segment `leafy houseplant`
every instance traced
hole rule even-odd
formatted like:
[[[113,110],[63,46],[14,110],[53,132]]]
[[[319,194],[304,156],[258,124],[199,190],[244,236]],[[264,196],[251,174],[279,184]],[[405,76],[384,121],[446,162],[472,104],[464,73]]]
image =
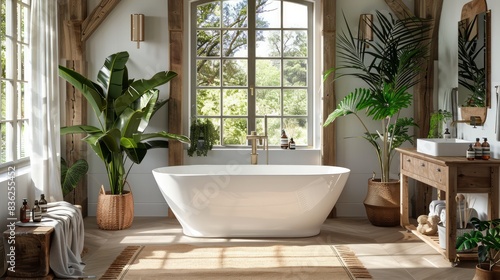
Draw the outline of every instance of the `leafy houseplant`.
[[[467,20],[460,22],[458,41],[458,66],[459,70],[458,75],[458,83],[462,86],[469,92],[468,96],[463,104],[463,107],[486,107],[486,74],[484,65],[478,65],[477,61],[482,60],[481,55],[484,55],[485,49],[485,44],[479,42],[478,34],[476,29],[477,27],[478,16],[476,16],[472,22],[468,23]]]
[[[342,31],[338,37],[337,50],[340,61],[340,66],[328,70],[325,74],[325,79],[334,72],[336,79],[347,75],[354,76],[362,80],[367,84],[367,88],[357,88],[342,99],[335,110],[327,117],[324,126],[328,125],[341,116],[354,115],[360,122],[364,129],[362,137],[372,145],[375,151],[379,164],[381,175],[379,179],[371,178],[368,182],[368,191],[364,203],[368,218],[373,225],[380,226],[394,226],[399,224],[399,184],[397,180],[390,180],[390,167],[396,148],[407,142],[413,143],[413,138],[409,133],[410,128],[417,125],[412,117],[400,117],[401,110],[411,105],[413,97],[407,90],[417,83],[417,78],[422,69],[422,64],[427,54],[427,39],[429,28],[425,21],[415,17],[408,17],[404,19],[394,19],[391,14],[387,15],[377,12],[375,20],[366,19],[366,24],[372,27],[375,41],[367,41],[354,36],[344,15],[348,32]],[[379,129],[371,129],[363,119],[363,115],[381,123]]]
[[[378,12],[376,17],[378,21],[368,22],[378,40],[370,41],[365,41],[354,36],[344,16],[347,27],[347,32],[342,32],[339,37],[338,54],[342,61],[341,66],[326,71],[325,78],[334,72],[338,78],[348,75],[356,76],[365,82],[369,88],[360,88],[356,89],[341,100],[334,111],[329,115],[324,125],[326,126],[341,116],[354,115],[361,123],[365,131],[363,136],[374,148],[379,162],[382,182],[389,182],[390,164],[394,154],[394,149],[400,146],[405,142],[413,142],[412,136],[408,134],[410,127],[417,125],[412,118],[400,118],[401,109],[410,107],[413,97],[407,90],[417,83],[416,77],[422,70],[421,65],[427,54],[426,37],[429,29],[422,19],[411,17],[399,20]],[[380,121],[380,130],[371,131],[360,116],[361,112],[375,120]],[[351,70],[350,72],[340,73],[344,69]]]
[[[441,138],[443,137],[442,128],[443,124],[448,121],[452,119],[452,114],[446,110],[443,110],[439,109],[439,110],[431,114],[430,123],[430,127],[429,131],[428,138]]]
[[[465,233],[457,238],[456,247],[457,250],[470,250],[478,247],[478,265],[487,264],[486,270],[491,271],[500,263],[500,219],[496,219],[488,221],[482,221],[477,218],[472,218],[471,222],[476,230],[469,233]]]
[[[88,162],[84,159],[80,159],[76,161],[70,166],[69,166],[64,158],[61,158],[61,185],[63,193],[63,196],[65,196],[75,189],[79,182],[88,171]]]
[[[210,120],[197,118],[192,121],[190,128],[190,137],[191,141],[190,146],[188,150],[188,156],[193,156],[196,151],[196,156],[207,156],[208,151],[211,150],[218,139],[218,134],[213,124]]]
[[[149,79],[129,79],[126,64],[129,57],[128,52],[118,52],[107,57],[97,76],[97,83],[64,66],[59,66],[59,75],[81,92],[92,108],[99,123],[99,127],[88,125],[75,125],[61,128],[61,134],[83,133],[88,135],[82,140],[88,143],[105,165],[107,172],[111,194],[122,194],[125,183],[130,170],[134,164],[140,164],[145,157],[148,150],[154,148],[168,148],[168,140],[176,140],[187,143],[189,139],[185,136],[168,133],[164,131],[148,133],[144,132],[151,118],[168,100],[160,100],[158,86],[165,84],[178,75],[171,71],[162,71],[157,73]],[[125,171],[125,165],[128,158],[132,163],[129,169]]]

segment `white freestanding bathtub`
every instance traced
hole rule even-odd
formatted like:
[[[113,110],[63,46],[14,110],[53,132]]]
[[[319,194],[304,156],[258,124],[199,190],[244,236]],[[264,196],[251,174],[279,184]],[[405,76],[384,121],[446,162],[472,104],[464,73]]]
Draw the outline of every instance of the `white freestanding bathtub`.
[[[168,205],[176,216],[182,227],[185,235],[196,237],[303,237],[316,235],[320,232],[320,228],[337,201],[349,176],[350,170],[342,167],[309,165],[238,165],[193,165],[164,167],[153,170],[154,177]]]

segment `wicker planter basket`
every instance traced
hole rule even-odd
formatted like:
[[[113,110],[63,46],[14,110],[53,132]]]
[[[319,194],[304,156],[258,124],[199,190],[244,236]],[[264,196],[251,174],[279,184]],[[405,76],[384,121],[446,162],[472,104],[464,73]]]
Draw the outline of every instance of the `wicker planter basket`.
[[[380,182],[380,179],[368,179],[368,189],[364,204],[367,216],[370,223],[376,226],[389,227],[400,225],[400,185],[399,180],[392,180],[389,182]]]
[[[98,198],[96,215],[98,227],[104,230],[120,230],[128,228],[132,225],[134,214],[134,205],[133,196],[131,191],[125,191],[120,195],[111,195],[110,192],[105,192],[102,185]]]

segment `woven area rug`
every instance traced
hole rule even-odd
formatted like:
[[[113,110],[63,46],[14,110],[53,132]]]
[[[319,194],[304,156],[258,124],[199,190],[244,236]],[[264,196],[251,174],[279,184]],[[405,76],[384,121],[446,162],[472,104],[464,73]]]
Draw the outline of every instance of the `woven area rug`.
[[[175,244],[169,245],[130,246],[125,248],[115,261],[108,269],[101,279],[194,279],[299,279],[372,279],[370,275],[350,249],[346,246],[323,245],[253,244],[237,245],[231,244],[227,245],[202,245]]]

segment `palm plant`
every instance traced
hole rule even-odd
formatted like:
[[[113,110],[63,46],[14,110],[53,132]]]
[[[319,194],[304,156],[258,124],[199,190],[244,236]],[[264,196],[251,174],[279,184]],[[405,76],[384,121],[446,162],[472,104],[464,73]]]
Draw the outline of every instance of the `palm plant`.
[[[468,107],[486,107],[486,74],[484,65],[478,65],[477,61],[481,61],[484,59],[480,55],[484,56],[485,50],[485,46],[484,42],[479,42],[477,31],[476,32],[478,17],[477,15],[470,24],[467,24],[467,20],[460,22],[458,41],[458,65],[459,69],[458,76],[458,83],[470,92],[463,106]]]
[[[98,73],[97,82],[93,82],[80,74],[63,66],[59,66],[59,75],[81,92],[92,108],[99,123],[99,127],[88,125],[75,125],[61,128],[61,134],[83,133],[88,135],[82,139],[90,146],[103,162],[106,167],[111,194],[122,194],[127,177],[133,165],[138,164],[144,159],[148,150],[154,148],[168,148],[168,140],[177,140],[188,144],[190,139],[185,136],[164,132],[166,131],[145,133],[146,128],[151,118],[168,100],[160,100],[158,86],[165,84],[178,75],[173,71],[163,71],[156,73],[151,79],[129,79],[126,64],[130,55],[126,52],[118,52],[107,57],[103,66]],[[125,168],[128,159],[132,160],[127,172]]]
[[[427,54],[427,36],[429,28],[425,21],[414,17],[408,17],[404,19],[394,19],[391,14],[387,15],[377,12],[375,21],[366,23],[370,25],[377,40],[373,41],[365,41],[354,36],[344,16],[347,27],[347,32],[343,32],[339,35],[337,49],[342,64],[338,67],[330,69],[325,73],[325,79],[332,73],[336,74],[336,79],[349,75],[359,78],[367,84],[369,88],[359,88],[350,93],[341,100],[334,111],[329,115],[324,125],[328,125],[339,117],[354,114],[361,123],[365,131],[362,137],[370,143],[375,149],[380,166],[381,182],[389,182],[390,164],[394,155],[394,149],[406,142],[413,143],[413,136],[409,135],[409,128],[417,125],[412,118],[400,117],[401,110],[411,105],[413,96],[407,90],[418,82],[416,78],[422,69],[422,64]],[[361,112],[373,119],[381,122],[380,130],[372,132],[360,116]]]

